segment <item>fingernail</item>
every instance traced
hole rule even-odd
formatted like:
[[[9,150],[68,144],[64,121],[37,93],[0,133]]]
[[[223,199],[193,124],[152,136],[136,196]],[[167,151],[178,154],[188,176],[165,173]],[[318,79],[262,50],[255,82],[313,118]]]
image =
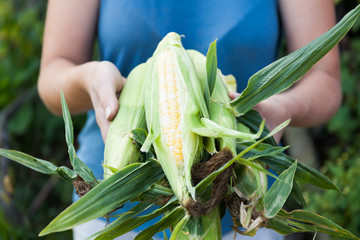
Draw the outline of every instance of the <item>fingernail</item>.
[[[111,112],[112,109],[111,106],[107,106],[105,110],[105,115],[107,120],[109,120],[109,119]]]

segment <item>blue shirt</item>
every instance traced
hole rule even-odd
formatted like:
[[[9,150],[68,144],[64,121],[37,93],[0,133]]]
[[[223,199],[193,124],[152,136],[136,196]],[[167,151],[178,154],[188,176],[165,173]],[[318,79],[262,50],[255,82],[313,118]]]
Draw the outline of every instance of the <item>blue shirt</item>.
[[[195,49],[205,54],[211,42],[217,39],[218,66],[224,74],[232,74],[236,77],[239,92],[245,88],[249,77],[262,68],[275,60],[277,56],[279,41],[279,21],[277,5],[277,0],[227,0],[223,1],[207,0],[185,0],[181,1],[161,0],[138,0],[134,1],[118,0],[101,0],[98,24],[98,36],[101,59],[113,62],[125,78],[134,67],[151,57],[159,41],[169,32],[175,32],[185,36],[182,40],[185,49]],[[99,128],[97,126],[94,112],[90,110],[86,123],[79,136],[80,147],[78,151],[78,157],[91,168],[97,178],[102,178],[103,170],[101,165],[103,160],[104,145]],[[225,216],[222,222],[223,233],[231,231],[229,217]],[[126,204],[122,211],[130,210],[131,205]],[[153,221],[138,229],[142,229],[157,221]]]

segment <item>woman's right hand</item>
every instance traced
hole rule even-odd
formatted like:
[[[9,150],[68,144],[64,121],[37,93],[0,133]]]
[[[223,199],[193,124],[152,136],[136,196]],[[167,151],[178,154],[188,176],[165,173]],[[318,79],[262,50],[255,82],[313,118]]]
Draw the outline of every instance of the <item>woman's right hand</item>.
[[[100,0],[62,0],[60,1],[49,1],[47,10],[42,53],[41,66],[38,84],[38,88],[39,94],[44,103],[51,112],[57,115],[61,115],[60,89],[62,90],[70,110],[71,114],[83,113],[94,108],[96,115],[96,119],[101,131],[103,139],[105,140],[110,121],[115,117],[119,107],[117,99],[117,95],[121,90],[124,84],[125,80],[114,64],[104,61],[91,61],[93,47],[96,31]]]
[[[119,108],[118,97],[122,88],[125,83],[125,78],[121,74],[117,68],[113,63],[106,61],[96,62],[93,67],[89,72],[88,78],[85,81],[87,91],[91,99],[92,104],[95,111],[96,119],[98,125],[101,131],[102,136],[104,141],[105,141],[109,126],[110,121],[114,119],[117,113]]]

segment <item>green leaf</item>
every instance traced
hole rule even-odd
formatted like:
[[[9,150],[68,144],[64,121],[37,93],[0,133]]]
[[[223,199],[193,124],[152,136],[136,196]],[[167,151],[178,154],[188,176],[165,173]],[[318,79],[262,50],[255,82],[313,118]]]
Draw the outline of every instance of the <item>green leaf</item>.
[[[274,62],[253,75],[249,80],[248,85],[238,98],[234,99],[230,104],[230,106],[237,117],[243,115],[258,103],[267,98],[288,88],[297,81],[317,62],[333,48],[346,34],[358,18],[360,11],[360,5],[344,16],[342,20],[331,29],[305,46]]]
[[[315,213],[303,210],[295,210],[289,213],[284,210],[281,210],[277,217],[282,218],[287,220],[289,225],[294,225],[298,223],[303,225],[296,225],[300,230],[304,229],[306,231],[310,230],[306,227],[312,227],[317,231],[327,233],[332,235],[350,239],[360,239],[354,235],[350,232],[348,230],[344,229],[330,220]]]
[[[131,132],[132,134],[131,138],[137,143],[137,147],[140,149],[144,143],[148,135],[148,132],[145,130],[141,128],[136,128],[138,129],[135,129]],[[145,159],[143,160],[146,160],[150,158],[156,158],[156,154],[154,149],[153,146],[150,146],[149,150],[145,153]]]
[[[276,217],[267,220],[267,225],[266,227],[276,231],[277,232],[283,235],[286,235],[294,233],[305,232],[315,232],[315,228],[309,226],[309,228],[304,228],[300,229],[291,224],[292,223],[282,217],[274,216]]]
[[[73,145],[74,137],[73,130],[73,126],[70,113],[67,105],[65,99],[63,92],[61,90],[61,100],[63,117],[65,125],[65,134],[66,142],[68,147],[68,151],[70,160],[75,172],[86,182],[91,184],[92,185],[97,184],[98,182],[90,168],[77,157],[76,153],[75,148]]]
[[[225,164],[220,168],[216,171],[215,171],[210,174],[199,183],[197,184],[196,189],[197,192],[203,192],[212,182],[216,177],[218,175],[223,171],[232,165],[235,161],[239,161],[240,163],[249,165],[252,163],[251,162],[241,157],[245,154],[250,151],[262,142],[268,138],[271,137],[279,131],[280,131],[288,125],[289,121],[285,121],[285,122],[276,127],[274,130],[269,133],[263,138],[252,144],[244,149],[236,156],[231,160]],[[252,165],[252,167],[258,168],[258,166]]]
[[[249,167],[243,164],[235,164],[234,169],[235,180],[233,185],[234,191],[239,192],[249,200],[257,198],[262,198],[266,192],[268,187],[267,180],[266,176],[262,174],[259,170],[251,167]],[[267,171],[258,163],[262,169],[262,171]]]
[[[146,139],[148,134],[146,130],[141,128],[137,128],[137,129],[132,130],[132,136],[131,136],[133,140],[141,146],[142,145],[143,145]]]
[[[261,151],[259,151],[251,155],[251,157],[245,159],[252,161],[256,159],[270,156],[274,156],[283,153],[287,148],[288,150],[289,146],[284,146],[286,147],[270,147],[265,149]]]
[[[240,122],[242,123],[249,128],[250,128],[253,133],[258,132],[259,130],[259,126],[261,126],[261,123],[263,120],[259,113],[255,110],[252,109],[242,116],[236,118],[238,122]],[[265,139],[264,143],[266,143],[270,144],[274,146],[278,146],[278,145],[274,139],[273,137],[272,137]],[[264,130],[261,135],[260,138],[263,138],[270,132],[268,128],[265,126]]]
[[[140,202],[134,207],[128,211],[118,215],[115,221],[105,228],[95,233],[87,238],[86,240],[90,240],[93,239],[98,236],[115,228],[119,224],[124,222],[141,213],[152,206],[154,206],[154,203],[150,202],[147,202],[143,201],[145,202]]]
[[[160,221],[153,225],[147,228],[141,232],[136,236],[135,240],[147,240],[149,239],[157,233],[166,229],[174,225],[180,221],[184,216],[185,212],[183,208],[179,206],[171,211],[171,212],[165,215]]]
[[[8,158],[12,160],[29,168],[44,174],[57,174],[63,179],[67,181],[71,182],[76,179],[76,174],[71,170],[64,166],[60,167],[55,166],[55,165],[48,161],[36,158],[27,154],[17,151],[13,150],[1,149],[0,147],[0,155],[4,157]]]
[[[57,167],[53,164],[50,162],[36,158],[24,153],[17,151],[14,150],[0,149],[0,154],[4,157],[8,158],[21,164],[34,170],[44,174],[56,174]]]
[[[103,167],[110,170],[112,172],[110,173],[114,173],[118,171],[119,171],[119,169],[106,165],[102,165]]]
[[[101,234],[96,237],[95,240],[102,240],[113,239],[126,233],[138,227],[152,219],[153,219],[168,211],[170,211],[175,207],[173,203],[174,203],[174,200],[169,200],[169,202],[160,208],[157,209],[151,213],[146,215],[138,216],[125,220],[125,221],[117,219],[108,227],[101,232]]]
[[[174,228],[170,237],[170,240],[181,240],[184,239],[180,237],[184,234],[182,234],[182,230],[186,225],[190,219],[190,215],[186,214],[176,225]]]
[[[318,171],[302,163],[298,163],[298,165],[295,176],[295,180],[305,183],[309,183],[320,188],[325,189],[331,189],[339,191],[336,185],[327,177]],[[280,153],[276,155],[268,155],[258,159],[265,163],[277,172],[280,173],[291,166],[296,160],[287,155],[283,153]],[[259,144],[245,155],[244,158],[251,158],[252,155],[256,155],[260,152],[264,151],[269,148],[273,148],[273,146],[268,144],[261,143]],[[251,143],[242,143],[237,145],[237,151],[243,151],[249,147]]]
[[[230,128],[224,127],[221,125],[207,118],[202,118],[200,119],[195,117],[195,115],[190,115],[186,117],[186,120],[189,124],[191,130],[195,133],[201,136],[208,137],[235,137],[240,139],[244,141],[247,140],[253,140],[259,138],[263,130],[265,125],[265,121],[263,121],[260,125],[258,132],[254,134],[245,132],[238,131]]]
[[[172,189],[162,186],[158,184],[154,184],[148,191],[144,192],[141,196],[146,196],[148,198],[158,198],[162,196],[172,196],[174,195],[174,191],[173,193]]]
[[[164,176],[161,166],[156,161],[150,161],[146,163],[134,163],[117,172],[110,177],[103,181],[88,192],[82,198],[75,202],[56,217],[38,236],[42,236],[54,232],[64,231],[72,228],[80,224],[102,216],[112,211],[126,202],[134,198],[138,195],[146,191],[156,182]]]
[[[191,216],[187,214],[184,217],[175,227],[173,231],[170,239],[182,240],[193,239],[206,239],[210,240],[212,239],[216,240],[217,239],[221,239],[222,234],[221,231],[220,212],[219,208],[214,208],[212,212],[206,215],[199,217]]]
[[[303,208],[307,206],[307,204],[303,196],[300,188],[297,182],[295,180],[293,183],[293,188],[286,203],[285,202],[285,207],[289,207],[286,209],[294,209]],[[296,172],[295,175],[296,177]],[[299,168],[299,165],[298,166]]]
[[[64,166],[59,166],[61,167],[58,167],[56,171],[59,177],[69,182],[74,182],[72,181],[76,180],[77,175],[76,174],[74,171]]]
[[[209,92],[210,96],[211,96],[215,86],[215,83],[217,75],[217,57],[216,40],[210,44],[206,57],[206,66],[207,80]]]
[[[270,218],[274,217],[281,209],[284,205],[293,188],[293,181],[297,165],[297,161],[295,161],[291,167],[280,174],[274,183],[266,194],[263,200],[265,213],[264,212],[265,217]]]

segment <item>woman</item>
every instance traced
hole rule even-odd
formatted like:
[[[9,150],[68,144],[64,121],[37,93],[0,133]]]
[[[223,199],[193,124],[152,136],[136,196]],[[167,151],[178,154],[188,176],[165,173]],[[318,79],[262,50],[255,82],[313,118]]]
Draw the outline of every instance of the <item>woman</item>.
[[[225,75],[231,73],[238,79],[238,92],[245,88],[248,79],[251,75],[276,59],[278,51],[281,33],[284,33],[288,51],[293,51],[308,43],[325,32],[336,23],[333,0],[287,0],[193,1],[187,0],[177,3],[161,0],[154,1],[144,0],[140,1],[58,0],[49,0],[44,37],[41,67],[38,85],[39,93],[45,105],[55,114],[61,114],[60,91],[62,88],[72,115],[88,111],[88,118],[86,124],[79,137],[80,146],[78,156],[91,167],[97,177],[101,177],[104,142],[110,122],[115,116],[119,108],[117,97],[125,83],[127,74],[137,65],[147,60],[152,54],[158,43],[170,30],[184,35],[183,46],[188,49],[193,48],[205,54],[210,42],[217,38],[218,54],[218,65]],[[255,107],[266,120],[268,128],[272,129],[280,123],[290,118],[292,126],[313,126],[327,121],[337,110],[341,102],[341,92],[338,48],[335,48],[320,61],[295,85],[285,92],[266,99]],[[99,41],[101,61],[92,61],[93,47],[96,37]],[[230,230],[229,223],[223,221],[223,234]],[[257,235],[257,239],[273,239],[271,233],[266,232],[267,238]],[[282,133],[274,136],[279,142]],[[232,93],[230,97],[235,97],[237,93]]]

